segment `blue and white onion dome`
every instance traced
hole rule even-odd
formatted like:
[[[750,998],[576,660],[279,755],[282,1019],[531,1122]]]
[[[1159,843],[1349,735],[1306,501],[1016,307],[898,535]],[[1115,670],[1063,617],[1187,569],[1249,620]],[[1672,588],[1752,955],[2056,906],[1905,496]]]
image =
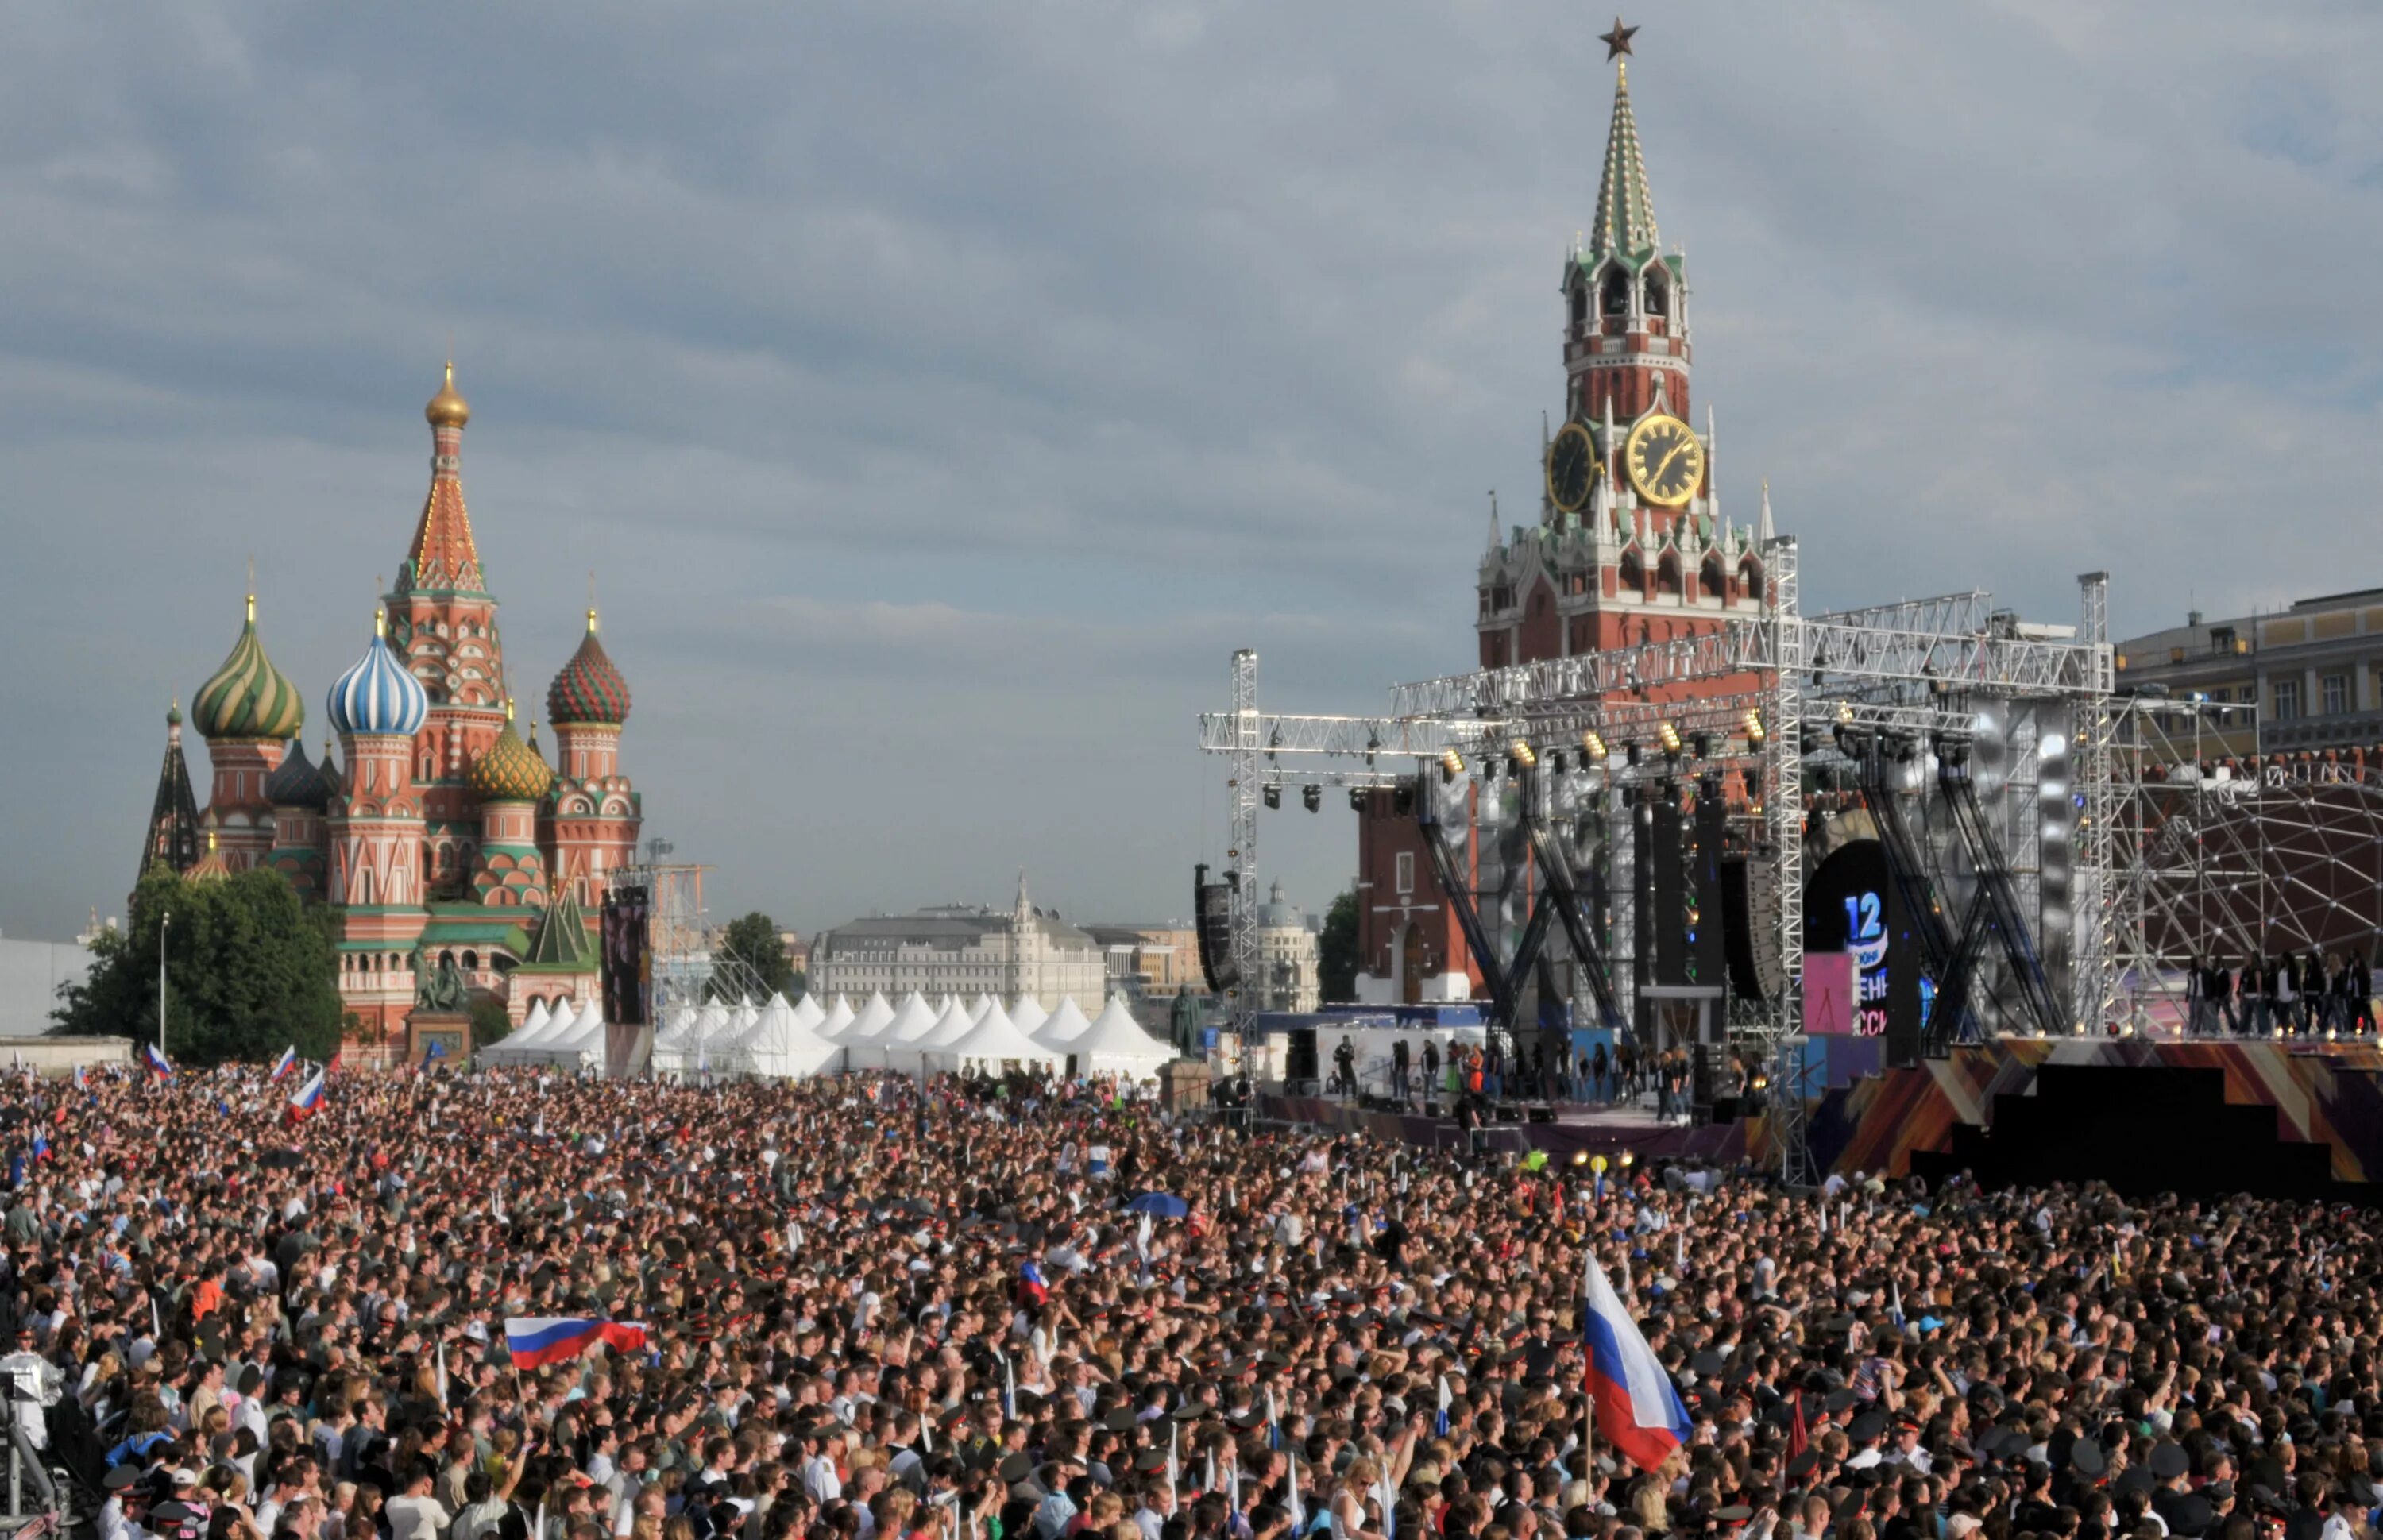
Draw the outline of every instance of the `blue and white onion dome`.
[[[327,701],[327,717],[335,731],[343,735],[413,735],[424,725],[429,703],[424,686],[411,675],[386,644],[386,613],[377,613],[375,636],[363,657],[334,682]]]

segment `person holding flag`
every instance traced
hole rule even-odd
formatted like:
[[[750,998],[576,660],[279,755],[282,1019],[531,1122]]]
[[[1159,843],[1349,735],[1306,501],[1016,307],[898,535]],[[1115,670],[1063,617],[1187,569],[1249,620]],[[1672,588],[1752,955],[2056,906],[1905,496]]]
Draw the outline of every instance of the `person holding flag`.
[[[174,1068],[155,1044],[144,1044],[142,1051],[142,1063],[161,1081],[170,1082],[175,1077]]]
[[[285,1048],[269,1073],[268,1084],[277,1084],[293,1070],[298,1062],[294,1044]]]
[[[1674,1386],[1590,1251],[1586,1253],[1587,1295],[1585,1311],[1586,1385],[1593,1425],[1589,1436],[1602,1435],[1611,1448],[1642,1470],[1653,1472],[1685,1443],[1692,1424]]]
[[[285,1116],[287,1122],[293,1125],[303,1120],[320,1109],[325,1098],[327,1067],[318,1070],[291,1094]]]

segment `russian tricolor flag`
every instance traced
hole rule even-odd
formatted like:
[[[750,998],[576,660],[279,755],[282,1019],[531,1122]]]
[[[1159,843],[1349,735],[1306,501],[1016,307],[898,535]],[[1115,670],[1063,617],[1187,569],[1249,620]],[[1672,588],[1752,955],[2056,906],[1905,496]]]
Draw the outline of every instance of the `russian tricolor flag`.
[[[288,1120],[293,1123],[303,1119],[318,1110],[324,1100],[326,1086],[326,1070],[318,1070],[292,1094],[289,1104]]]
[[[621,1323],[594,1318],[507,1318],[504,1328],[507,1347],[513,1368],[531,1368],[576,1358],[599,1341],[615,1352],[633,1352],[645,1349],[648,1336],[643,1323]]]
[[[297,1064],[294,1044],[287,1048],[276,1062],[270,1072],[268,1083],[277,1083],[291,1072]]]
[[[154,1044],[143,1044],[143,1064],[161,1079],[171,1080],[174,1077],[175,1071],[170,1064]]]
[[[1691,1428],[1688,1416],[1673,1383],[1591,1254],[1587,1258],[1585,1334],[1587,1361],[1586,1387],[1593,1406],[1596,1432],[1641,1470],[1652,1471],[1686,1441]]]

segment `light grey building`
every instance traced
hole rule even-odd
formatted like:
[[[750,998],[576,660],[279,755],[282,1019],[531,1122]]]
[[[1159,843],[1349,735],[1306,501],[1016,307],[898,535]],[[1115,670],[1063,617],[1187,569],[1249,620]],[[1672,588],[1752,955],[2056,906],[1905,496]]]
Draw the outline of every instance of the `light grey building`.
[[[87,941],[56,942],[0,938],[0,1037],[19,1038],[44,1035],[54,1024],[51,1014],[58,1003],[57,991],[61,985],[81,980],[89,971],[93,957]]]
[[[1006,1003],[1024,993],[1051,1005],[1069,995],[1089,1012],[1096,1010],[1106,991],[1106,957],[1103,947],[1085,930],[1031,905],[1022,874],[1015,904],[1007,912],[977,906],[932,906],[909,915],[858,918],[821,934],[813,948],[809,987],[821,997],[845,994],[857,1003],[880,991],[894,1002],[914,991],[930,999],[991,993]]]
[[[2256,706],[2255,747],[2250,712],[2229,715],[2202,729],[2202,758],[2373,746],[2383,743],[2383,587],[2301,599],[2283,611],[2213,621],[2192,611],[2185,624],[2117,643],[2118,683],[2122,689],[2155,689],[2179,699],[2197,696],[2214,702]]]

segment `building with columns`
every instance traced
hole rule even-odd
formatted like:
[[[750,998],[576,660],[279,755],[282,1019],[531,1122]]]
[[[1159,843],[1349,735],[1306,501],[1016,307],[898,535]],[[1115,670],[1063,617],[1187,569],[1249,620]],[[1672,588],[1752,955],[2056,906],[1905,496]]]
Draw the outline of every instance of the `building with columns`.
[[[1773,535],[1767,488],[1751,525],[1726,517],[1712,474],[1718,442],[1710,406],[1698,426],[1692,395],[1692,302],[1685,254],[1661,247],[1624,56],[1618,58],[1609,132],[1589,231],[1559,264],[1556,317],[1563,393],[1553,431],[1544,430],[1536,518],[1504,526],[1495,506],[1474,578],[1477,666],[1487,669],[1697,635],[1766,604],[1762,547]],[[1358,997],[1372,1004],[1468,999],[1481,981],[1411,807],[1389,790],[1367,796],[1360,819]],[[1535,876],[1520,829],[1492,789],[1478,790],[1455,876],[1473,891],[1495,942],[1511,947],[1530,908]],[[1626,698],[1640,703],[1733,692],[1759,683],[1754,676],[1689,687],[1640,688]],[[1571,995],[1570,961],[1560,935],[1543,951],[1542,986]],[[1629,31],[1618,27],[1608,47],[1626,56]]]
[[[303,697],[265,652],[253,593],[233,651],[193,696],[190,721],[207,745],[213,783],[204,811],[194,812],[176,709],[142,859],[184,871],[271,868],[337,913],[340,991],[364,1043],[395,1051],[414,996],[417,965],[452,962],[472,990],[504,1004],[517,1024],[532,1001],[586,1000],[598,992],[592,931],[609,870],[634,862],[642,819],[640,797],[618,762],[630,691],[598,638],[598,612],[590,607],[578,646],[546,691],[557,751],[549,765],[533,722],[522,733],[497,613],[463,495],[460,448],[471,413],[450,368],[425,413],[434,440],[429,486],[395,581],[377,610],[364,651],[330,686],[320,758],[305,750]]]

